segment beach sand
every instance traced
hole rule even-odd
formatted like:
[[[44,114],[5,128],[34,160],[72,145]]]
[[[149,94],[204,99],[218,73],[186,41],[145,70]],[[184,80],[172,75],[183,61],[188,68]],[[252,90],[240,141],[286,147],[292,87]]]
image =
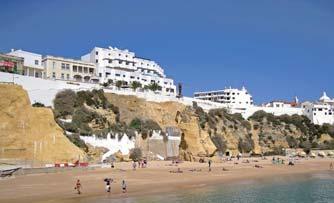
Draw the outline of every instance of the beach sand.
[[[138,168],[134,171],[131,163],[116,163],[114,169],[108,168],[76,172],[66,172],[46,174],[36,174],[19,176],[0,180],[0,202],[79,202],[83,199],[108,196],[108,198],[123,198],[134,197],[144,195],[158,194],[183,190],[188,190],[194,188],[203,188],[217,184],[227,183],[235,181],[266,178],[275,176],[276,177],[292,174],[296,174],[315,173],[323,171],[328,171],[330,162],[334,162],[334,159],[323,158],[311,159],[302,159],[297,161],[295,166],[281,165],[273,165],[269,156],[267,160],[261,160],[261,158],[251,158],[249,163],[241,163],[247,159],[236,160],[223,163],[217,163],[213,162],[211,172],[209,172],[207,163],[184,162],[175,166],[171,166],[171,161],[153,161],[148,163],[148,168]],[[111,184],[111,194],[106,194],[105,187],[103,179],[107,177],[113,178],[115,182]],[[77,179],[80,179],[83,187],[81,195],[76,194],[74,187]],[[121,181],[125,179],[129,190],[126,194],[121,192]],[[179,169],[184,173],[170,173],[169,171]],[[255,164],[262,166],[264,168],[254,168]],[[191,169],[201,170],[192,172]],[[223,167],[229,171],[222,171]]]

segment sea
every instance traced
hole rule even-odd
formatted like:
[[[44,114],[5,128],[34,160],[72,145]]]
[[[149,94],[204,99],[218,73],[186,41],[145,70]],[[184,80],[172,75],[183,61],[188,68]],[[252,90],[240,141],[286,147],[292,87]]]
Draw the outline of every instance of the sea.
[[[193,189],[189,189],[172,193],[165,193],[154,195],[118,199],[101,198],[87,199],[87,202],[102,203],[112,202],[121,203],[156,203],[154,202],[165,203],[181,202],[188,203],[218,203],[222,202],[233,203],[313,203],[334,203],[334,171],[329,171],[320,173],[299,175],[294,175],[274,176],[269,178],[244,180],[231,183],[223,183],[219,185],[209,186],[201,185],[200,187]]]

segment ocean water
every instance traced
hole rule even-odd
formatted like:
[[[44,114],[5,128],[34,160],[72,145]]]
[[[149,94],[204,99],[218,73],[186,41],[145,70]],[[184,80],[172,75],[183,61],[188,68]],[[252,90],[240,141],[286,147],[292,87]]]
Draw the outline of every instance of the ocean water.
[[[222,202],[235,203],[274,203],[278,202],[291,203],[334,203],[334,172],[328,172],[319,174],[277,177],[255,180],[245,180],[229,184],[224,184],[207,187],[203,186],[199,188],[186,190],[174,193],[154,195],[132,198],[118,199],[114,200],[99,198],[89,202],[103,203],[107,202],[126,203],[152,203],[156,202],[167,203],[179,202],[192,203],[218,203]]]

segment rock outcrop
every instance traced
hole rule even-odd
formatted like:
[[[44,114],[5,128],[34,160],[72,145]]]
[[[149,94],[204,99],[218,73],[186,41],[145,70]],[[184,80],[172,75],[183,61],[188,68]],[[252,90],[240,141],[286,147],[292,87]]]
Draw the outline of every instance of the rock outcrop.
[[[86,154],[67,139],[62,130],[55,121],[52,110],[48,108],[38,107],[32,107],[28,97],[27,92],[23,90],[21,86],[9,84],[0,84],[0,158],[11,158],[19,160],[28,160],[40,163],[71,162],[80,159],[85,159]]]

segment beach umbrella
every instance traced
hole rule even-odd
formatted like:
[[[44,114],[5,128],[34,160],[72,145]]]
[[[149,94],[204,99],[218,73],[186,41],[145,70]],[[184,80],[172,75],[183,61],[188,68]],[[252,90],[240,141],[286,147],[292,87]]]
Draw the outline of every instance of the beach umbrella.
[[[328,152],[328,156],[334,156],[334,152],[333,151],[329,151],[331,152]]]
[[[310,153],[310,157],[315,158],[317,156],[313,153],[314,152]]]
[[[325,157],[326,156],[324,152],[322,151],[320,152],[318,152],[318,156],[323,157]]]
[[[303,151],[301,152],[299,152],[299,156],[302,157],[306,157],[306,153]]]

